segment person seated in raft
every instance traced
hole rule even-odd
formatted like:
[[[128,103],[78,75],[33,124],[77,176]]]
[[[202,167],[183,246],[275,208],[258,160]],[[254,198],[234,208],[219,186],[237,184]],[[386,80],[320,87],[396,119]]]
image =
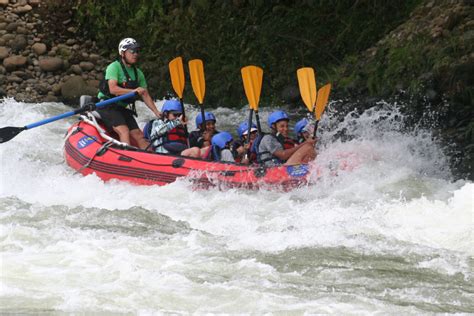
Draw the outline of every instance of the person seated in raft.
[[[300,144],[311,138],[314,130],[314,123],[310,123],[310,122],[307,118],[303,118],[296,123],[294,129],[295,134],[297,143]]]
[[[272,129],[272,134],[267,134],[254,142],[257,149],[257,154],[258,162],[269,166],[281,164],[290,165],[305,163],[315,159],[316,155],[315,148],[314,148],[316,140],[312,139],[309,139],[300,144],[298,144],[288,136],[289,128],[288,129],[289,117],[284,111],[278,110],[270,114],[268,118],[268,126]]]
[[[250,152],[250,148],[251,148],[254,141],[257,137],[257,126],[253,123],[250,130],[250,139],[248,142],[248,122],[243,122],[238,126],[237,131],[240,140],[235,140],[232,145],[232,151],[234,156],[237,163],[245,164],[249,164],[255,162],[256,162],[256,153]]]
[[[231,150],[231,146],[233,141],[232,135],[228,132],[220,132],[214,135],[211,140],[211,145],[210,160],[216,161],[227,162],[235,162],[235,160]]]
[[[153,150],[157,153],[178,155],[194,157],[200,157],[199,148],[188,148],[185,127],[184,127],[187,122],[181,113],[183,112],[181,104],[178,100],[167,100],[162,107],[162,114],[160,118],[151,121],[151,128],[147,131],[149,127],[145,126],[145,135],[149,135]]]
[[[195,121],[197,130],[194,131],[189,134],[189,139],[190,147],[196,147],[203,148],[207,147],[211,145],[211,137],[219,132],[216,129],[216,118],[212,112],[205,112],[204,117],[205,115],[205,123],[204,121],[205,126],[202,126],[203,124],[202,114],[200,112],[197,116]]]

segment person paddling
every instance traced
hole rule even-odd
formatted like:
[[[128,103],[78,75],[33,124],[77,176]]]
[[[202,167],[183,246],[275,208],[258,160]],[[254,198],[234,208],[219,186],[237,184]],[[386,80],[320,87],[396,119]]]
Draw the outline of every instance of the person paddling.
[[[237,132],[239,136],[239,139],[234,141],[232,145],[232,151],[235,158],[236,162],[244,164],[248,164],[256,162],[257,158],[255,153],[249,152],[252,146],[254,141],[257,137],[257,132],[258,132],[256,124],[251,124],[250,134],[250,138],[248,138],[248,122],[243,122],[237,127]]]
[[[135,91],[141,98],[150,110],[154,113],[156,117],[162,116],[147,90],[147,83],[143,72],[135,66],[138,61],[138,57],[140,46],[134,38],[124,38],[118,45],[119,58],[107,66],[105,73],[105,77],[101,82],[99,88],[98,98],[103,100],[122,95]],[[118,102],[103,109],[97,110],[106,126],[117,133],[120,141],[130,145],[132,140],[142,149],[148,148],[148,144],[134,117],[136,114],[134,103],[135,99],[131,99],[133,103]]]
[[[316,140],[311,138],[300,144],[298,144],[288,136],[289,128],[288,129],[289,117],[284,111],[278,110],[270,114],[268,118],[268,126],[272,129],[272,134],[267,134],[256,140],[257,156],[258,162],[269,166],[281,164],[290,165],[305,163],[315,159],[316,155],[314,147]]]

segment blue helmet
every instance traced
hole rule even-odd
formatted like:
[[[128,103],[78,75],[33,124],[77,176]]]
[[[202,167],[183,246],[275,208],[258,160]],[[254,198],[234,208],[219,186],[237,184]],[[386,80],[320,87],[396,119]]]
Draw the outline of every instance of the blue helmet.
[[[216,122],[216,119],[213,113],[211,112],[205,112],[205,121],[212,121]],[[195,123],[196,121],[196,127],[199,128],[202,123],[202,115],[203,114],[199,113],[196,118]]]
[[[183,112],[182,107],[180,101],[176,100],[166,100],[162,108],[162,112],[168,112],[181,113]]]
[[[241,138],[248,133],[248,122],[242,122],[237,129],[237,132],[240,138]],[[252,132],[257,130],[257,126],[253,123],[252,122],[251,131]]]
[[[271,126],[281,120],[285,120],[289,121],[289,117],[284,111],[278,110],[271,113],[268,118],[268,125],[271,129],[273,127]]]
[[[297,135],[303,132],[303,130],[306,126],[308,123],[308,119],[306,118],[304,118],[300,120],[295,124],[294,130],[296,135]]]
[[[234,140],[233,139],[232,135],[228,132],[220,132],[212,137],[211,141],[212,145],[217,147],[221,149],[221,150],[225,148],[227,143],[228,143]]]

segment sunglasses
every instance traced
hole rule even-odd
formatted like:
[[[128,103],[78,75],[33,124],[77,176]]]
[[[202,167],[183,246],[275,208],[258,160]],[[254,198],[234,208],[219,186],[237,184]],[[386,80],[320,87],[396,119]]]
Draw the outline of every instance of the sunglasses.
[[[128,49],[129,52],[133,54],[138,54],[139,53],[139,49],[138,48],[134,48],[132,49]]]

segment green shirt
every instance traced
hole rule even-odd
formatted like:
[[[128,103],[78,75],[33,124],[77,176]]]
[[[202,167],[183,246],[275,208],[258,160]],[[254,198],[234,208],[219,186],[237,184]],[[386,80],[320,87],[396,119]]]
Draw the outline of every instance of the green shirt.
[[[128,81],[124,73],[119,61],[117,60],[108,65],[106,69],[105,78],[107,80],[116,80],[119,86],[122,87],[123,82],[124,83]],[[137,68],[138,81],[139,87],[147,88],[147,83],[144,75],[142,71],[138,68]],[[127,72],[131,80],[136,80],[135,75],[135,71],[134,73],[133,67],[128,67],[124,65]],[[99,99],[106,99],[107,97],[106,95],[99,91],[98,96]],[[117,103],[124,106],[128,103],[121,102]]]

